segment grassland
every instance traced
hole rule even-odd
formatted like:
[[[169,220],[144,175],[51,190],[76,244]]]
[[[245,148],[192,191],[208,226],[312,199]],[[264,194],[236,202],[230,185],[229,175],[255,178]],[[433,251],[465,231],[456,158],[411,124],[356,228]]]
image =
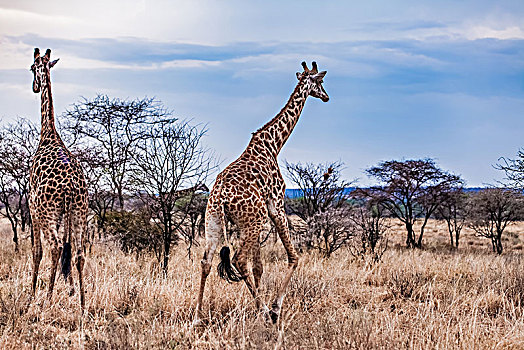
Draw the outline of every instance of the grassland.
[[[95,243],[86,263],[86,314],[81,318],[77,295],[69,297],[67,287],[61,278],[56,285],[52,303],[45,301],[46,285],[49,272],[49,258],[45,254],[36,299],[29,303],[31,260],[29,239],[24,240],[19,254],[14,253],[7,224],[0,227],[0,349],[63,348],[112,349],[176,349],[180,348],[215,349],[355,349],[386,348],[443,349],[524,348],[524,262],[522,258],[523,225],[511,226],[504,242],[506,250],[501,257],[490,253],[488,240],[478,238],[466,229],[459,250],[448,249],[444,225],[432,221],[427,230],[424,250],[406,250],[402,246],[404,236],[400,225],[394,223],[390,237],[390,246],[381,263],[373,265],[352,259],[348,251],[340,250],[328,261],[313,252],[303,254],[298,269],[291,282],[285,299],[281,321],[276,325],[266,323],[255,311],[253,301],[243,284],[229,284],[217,278],[215,269],[210,276],[206,290],[204,309],[207,315],[201,328],[194,329],[190,327],[194,309],[199,278],[201,249],[197,248],[191,261],[182,245],[173,251],[168,275],[164,278],[154,257],[126,256],[109,243]],[[263,249],[265,271],[262,281],[262,296],[269,301],[285,270],[285,255],[279,242],[266,245]]]

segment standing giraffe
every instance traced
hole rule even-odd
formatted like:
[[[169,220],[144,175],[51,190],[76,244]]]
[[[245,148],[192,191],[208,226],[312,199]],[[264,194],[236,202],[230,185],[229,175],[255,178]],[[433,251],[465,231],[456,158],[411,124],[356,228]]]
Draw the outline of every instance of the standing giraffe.
[[[306,63],[302,61],[303,73],[297,73],[298,83],[285,106],[274,118],[253,134],[250,143],[240,157],[223,170],[218,176],[208,199],[205,221],[206,248],[202,261],[201,279],[194,324],[199,323],[202,315],[202,303],[206,279],[210,272],[213,256],[218,244],[224,236],[226,220],[230,220],[238,227],[240,234],[240,243],[231,263],[229,259],[229,247],[223,247],[220,252],[221,262],[218,267],[220,277],[230,281],[244,280],[257,305],[268,319],[269,315],[274,323],[278,320],[285,290],[298,263],[298,256],[290,240],[287,218],[284,208],[285,184],[278,165],[277,156],[296,125],[308,96],[313,96],[327,102],[329,98],[322,85],[326,71],[318,72],[316,62],[312,63],[312,70],[308,69]],[[274,300],[271,311],[258,297],[258,293],[263,267],[260,255],[260,236],[270,229],[269,218],[273,222],[288,255],[288,270]],[[253,261],[252,273],[249,271],[247,261],[251,254]]]
[[[57,132],[55,127],[50,74],[50,70],[59,60],[50,61],[51,50],[48,48],[44,56],[40,56],[39,48],[35,48],[34,55],[34,63],[31,67],[34,76],[33,85],[33,93],[41,93],[41,131],[40,140],[37,151],[33,159],[30,175],[30,194],[29,198],[30,210],[33,224],[34,242],[32,249],[33,257],[32,293],[35,296],[39,267],[42,256],[41,234],[49,244],[51,256],[51,268],[48,292],[48,300],[52,295],[58,262],[61,256],[61,269],[65,279],[69,279],[72,295],[74,290],[71,272],[72,243],[76,253],[75,261],[79,279],[80,299],[82,310],[84,309],[84,291],[82,274],[84,262],[83,256],[87,223],[87,216],[88,198],[86,182],[81,165],[66,147]],[[62,235],[58,235],[60,226],[63,230]]]

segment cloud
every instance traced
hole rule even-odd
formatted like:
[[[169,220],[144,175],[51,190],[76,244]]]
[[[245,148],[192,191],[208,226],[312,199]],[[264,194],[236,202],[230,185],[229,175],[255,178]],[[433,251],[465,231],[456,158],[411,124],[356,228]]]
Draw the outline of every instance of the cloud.
[[[524,30],[520,27],[516,26],[506,27],[502,29],[496,29],[491,27],[485,26],[474,26],[465,30],[464,36],[470,40],[474,40],[481,39],[490,38],[502,40],[515,39],[524,39]]]

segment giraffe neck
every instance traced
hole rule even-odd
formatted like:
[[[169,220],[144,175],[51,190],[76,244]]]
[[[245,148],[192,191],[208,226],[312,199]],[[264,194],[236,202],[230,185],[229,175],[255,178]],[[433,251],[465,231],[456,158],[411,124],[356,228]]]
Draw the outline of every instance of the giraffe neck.
[[[52,97],[50,76],[48,74],[47,78],[47,82],[43,84],[41,96],[41,135],[40,144],[46,140],[51,139],[59,139],[55,126],[54,113],[53,101]]]
[[[261,128],[254,134],[248,147],[263,147],[276,157],[290,136],[300,116],[308,96],[308,86],[304,78],[302,78],[297,85],[286,104],[278,114],[270,121]]]

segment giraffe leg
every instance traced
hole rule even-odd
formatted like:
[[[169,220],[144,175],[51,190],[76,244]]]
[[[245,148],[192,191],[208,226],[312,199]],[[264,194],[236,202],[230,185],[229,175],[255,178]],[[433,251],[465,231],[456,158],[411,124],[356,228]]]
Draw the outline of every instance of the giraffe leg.
[[[79,284],[80,298],[80,302],[82,311],[84,311],[85,305],[85,297],[83,281],[83,269],[85,260],[84,258],[82,249],[77,249],[77,253],[75,261],[76,261],[76,266],[78,274]]]
[[[253,255],[253,264],[252,269],[254,280],[254,284],[256,292],[258,296],[256,300],[256,305],[259,310],[261,310],[266,318],[269,316],[269,309],[266,305],[260,298],[259,292],[260,284],[261,277],[263,273],[263,266],[261,258],[260,246],[260,242],[257,243],[259,244],[255,244],[252,249]]]
[[[260,246],[259,239],[260,235],[265,229],[265,225],[262,223],[251,224],[244,227],[239,227],[241,233],[240,236],[244,238],[240,246],[236,251],[232,261],[232,263],[241,275],[249,291],[255,300],[257,309],[262,311],[266,317],[269,315],[269,310],[267,307],[259,297],[258,292],[258,287],[262,271],[262,264],[260,258]],[[254,261],[253,264],[253,272],[252,274],[248,267],[248,259],[250,254],[253,254]],[[255,261],[256,258],[259,261]]]
[[[70,286],[70,290],[69,295],[72,296],[73,296],[75,292],[73,279],[72,277],[72,273],[70,273],[68,279],[68,281]]]
[[[42,257],[42,251],[41,236],[40,229],[38,223],[35,219],[32,227],[34,240],[32,248],[33,260],[32,286],[32,297],[34,297],[36,292],[36,288],[39,269],[40,264]]]
[[[225,225],[222,213],[211,214],[211,209],[206,209],[205,231],[206,247],[201,263],[201,276],[199,292],[197,302],[196,310],[193,322],[193,325],[197,325],[201,322],[202,314],[202,304],[206,280],[210,272],[213,258],[219,242],[224,235]]]
[[[277,322],[282,306],[284,294],[288,284],[298,264],[298,256],[292,243],[289,234],[288,224],[286,215],[282,205],[277,206],[270,202],[268,206],[270,218],[273,220],[274,224],[288,256],[288,269],[282,283],[272,304],[271,317],[274,323]]]
[[[257,291],[259,290],[261,277],[263,273],[263,265],[261,260],[260,243],[258,244],[259,245],[255,244],[252,249],[253,264],[252,269],[254,280],[255,287]]]
[[[47,297],[50,301],[52,296],[54,285],[56,277],[56,273],[58,265],[58,263],[61,253],[62,249],[58,244],[58,242],[54,239],[52,239],[51,252],[51,268],[50,275],[48,292]]]
[[[79,289],[81,309],[83,313],[85,306],[85,294],[83,280],[83,270],[85,261],[84,254],[84,248],[86,240],[87,228],[87,224],[86,215],[81,209],[79,212],[75,212],[72,218],[72,225],[71,229],[72,237],[71,237],[74,245],[74,249],[76,249],[75,261],[75,265],[77,270],[78,275]],[[74,293],[74,286],[72,278],[72,273],[70,273],[69,278],[70,283],[71,287],[71,292]]]
[[[63,240],[63,255],[61,256],[62,268],[62,273],[64,275],[64,279],[69,282],[70,289],[69,296],[74,295],[74,286],[71,268],[70,269],[71,261],[63,261],[71,258],[71,238],[72,226],[71,217],[72,213],[70,212],[64,215],[63,221],[64,225],[63,224],[64,229]],[[69,270],[69,274],[65,276],[64,269]]]
[[[232,263],[241,275],[249,291],[257,301],[257,292],[252,274],[248,268],[248,253],[251,247],[246,245],[242,245],[236,252],[232,260]]]

